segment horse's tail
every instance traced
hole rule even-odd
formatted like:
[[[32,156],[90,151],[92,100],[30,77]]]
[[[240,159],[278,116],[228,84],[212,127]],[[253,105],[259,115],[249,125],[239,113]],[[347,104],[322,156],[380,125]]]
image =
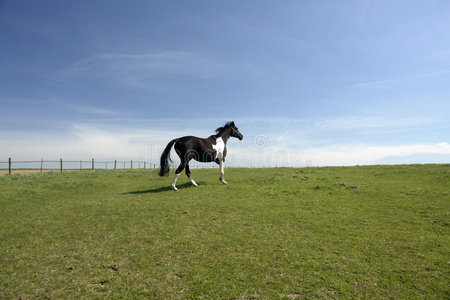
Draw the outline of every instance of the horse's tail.
[[[164,150],[161,156],[160,161],[160,165],[159,176],[163,176],[168,175],[168,174],[170,170],[169,162],[173,162],[172,161],[170,157],[170,152],[173,145],[179,139],[175,139],[171,141],[170,141]]]

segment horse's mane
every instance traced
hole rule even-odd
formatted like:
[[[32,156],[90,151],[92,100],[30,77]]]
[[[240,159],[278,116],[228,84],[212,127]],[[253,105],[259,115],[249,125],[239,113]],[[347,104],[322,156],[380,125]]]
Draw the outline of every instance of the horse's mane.
[[[215,130],[216,134],[216,136],[220,136],[227,128],[233,127],[235,126],[234,121],[230,121],[228,122],[222,127],[220,127]]]

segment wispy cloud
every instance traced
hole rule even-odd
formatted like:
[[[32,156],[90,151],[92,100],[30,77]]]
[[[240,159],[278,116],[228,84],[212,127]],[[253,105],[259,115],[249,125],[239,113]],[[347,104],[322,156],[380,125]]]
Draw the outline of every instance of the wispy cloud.
[[[276,140],[278,142],[279,142],[283,141],[285,137],[289,134],[289,130],[287,130],[279,136]]]
[[[10,110],[13,105],[19,109],[23,109],[23,107],[30,107],[34,108],[47,109],[50,107],[56,107],[60,108],[74,112],[78,112],[86,114],[101,115],[113,115],[117,114],[115,111],[107,109],[92,105],[85,105],[74,102],[60,98],[55,99],[53,98],[38,98],[32,97],[24,98],[20,98],[0,97],[0,104],[5,104],[10,106],[9,108]]]
[[[248,66],[243,65],[237,66],[233,64],[223,62],[205,55],[196,52],[182,51],[168,51],[162,52],[139,54],[117,53],[100,53],[83,59],[72,64],[63,71],[64,76],[81,77],[94,77],[112,80],[120,83],[134,85],[148,88],[152,86],[151,81],[157,79],[173,80],[178,77],[196,79],[208,79],[232,73],[236,76],[242,76],[242,74],[251,75],[253,69]]]
[[[324,118],[319,118],[312,121],[312,122],[317,128],[331,130],[365,129],[382,128],[394,128],[416,126],[420,126],[440,122],[439,118],[431,117],[415,117],[391,118],[376,116],[367,116],[361,117],[353,116],[341,117]]]
[[[443,71],[439,71],[421,74],[410,76],[395,78],[384,80],[380,80],[363,82],[359,83],[349,86],[349,88],[356,88],[375,87],[394,84],[397,83],[410,81],[427,78],[443,75],[450,74],[450,70],[441,70]]]
[[[52,102],[66,109],[86,114],[101,115],[116,115],[117,113],[111,110],[103,108],[87,105],[76,104],[65,101],[59,100],[53,100],[50,102]]]

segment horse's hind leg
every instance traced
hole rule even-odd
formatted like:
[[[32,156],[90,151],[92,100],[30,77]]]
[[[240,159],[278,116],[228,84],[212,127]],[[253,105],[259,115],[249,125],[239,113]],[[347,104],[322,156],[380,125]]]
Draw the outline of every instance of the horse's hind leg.
[[[186,174],[190,180],[191,182],[194,186],[198,186],[198,185],[191,176],[189,165],[187,162],[185,169]]]
[[[179,190],[176,187],[176,185],[177,179],[180,174],[183,170],[185,168],[186,164],[185,162],[181,162],[178,168],[176,169],[172,184],[171,185],[172,189],[176,191]]]

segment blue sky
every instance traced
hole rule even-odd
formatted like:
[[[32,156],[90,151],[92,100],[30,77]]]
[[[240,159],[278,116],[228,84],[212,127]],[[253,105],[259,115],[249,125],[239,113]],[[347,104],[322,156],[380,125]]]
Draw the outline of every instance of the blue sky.
[[[26,1],[0,1],[0,162],[12,156],[16,159],[138,159],[155,160],[169,140],[182,135],[207,136],[228,120],[234,120],[244,135],[244,141],[229,140],[229,164],[243,166],[304,166],[409,163],[450,163],[450,1],[387,1],[367,0],[362,1]]]

